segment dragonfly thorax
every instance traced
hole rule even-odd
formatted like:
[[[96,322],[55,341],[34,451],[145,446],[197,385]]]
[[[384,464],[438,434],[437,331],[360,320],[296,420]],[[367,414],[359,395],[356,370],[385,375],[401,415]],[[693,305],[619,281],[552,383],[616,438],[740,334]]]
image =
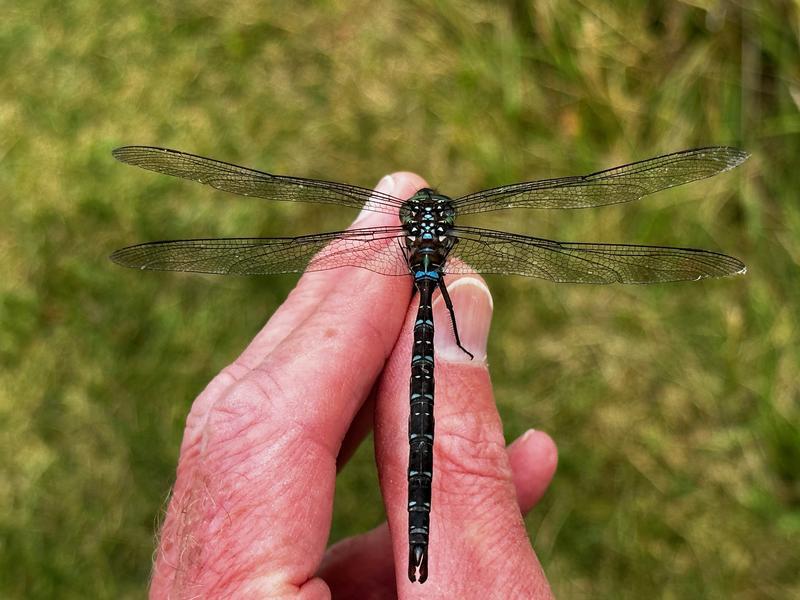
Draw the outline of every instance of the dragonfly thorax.
[[[400,211],[400,218],[406,234],[406,245],[408,252],[408,263],[416,280],[438,280],[448,254],[456,241],[451,232],[454,223],[455,213],[451,199],[428,188],[420,190],[404,203]]]
[[[428,188],[422,188],[404,203],[400,211],[400,217],[403,227],[407,233],[408,243],[413,244],[421,241],[430,242],[437,241],[441,243],[446,243],[449,231],[454,224],[455,214],[451,199]]]

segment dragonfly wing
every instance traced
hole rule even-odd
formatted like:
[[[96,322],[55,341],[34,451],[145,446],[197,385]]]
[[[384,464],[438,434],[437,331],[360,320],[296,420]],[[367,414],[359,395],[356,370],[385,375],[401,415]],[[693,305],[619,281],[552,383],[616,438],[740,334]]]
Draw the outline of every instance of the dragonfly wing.
[[[465,214],[516,208],[586,208],[632,201],[661,190],[709,177],[736,167],[749,157],[748,153],[732,147],[707,147],[678,152],[601,171],[587,175],[518,183],[469,194],[453,201],[457,214]]]
[[[123,266],[145,270],[196,272],[221,274],[258,275],[319,271],[349,266],[361,267],[384,275],[409,275],[400,227],[385,227],[383,228],[359,229],[288,238],[243,238],[176,240],[145,243],[116,250],[109,258]]]
[[[588,283],[652,283],[700,279],[708,277],[718,277],[744,273],[746,269],[744,264],[736,258],[722,254],[699,249],[619,244],[561,242],[470,227],[458,227],[451,232],[459,239],[450,254],[458,260],[449,260],[445,268],[446,273],[491,273],[524,275],[559,282]]]
[[[227,192],[273,200],[335,204],[359,209],[366,208],[374,212],[397,214],[403,201],[392,196],[364,188],[342,183],[275,175],[225,162],[170,149],[144,146],[125,146],[113,150],[112,155],[120,161],[149,170],[202,183]]]

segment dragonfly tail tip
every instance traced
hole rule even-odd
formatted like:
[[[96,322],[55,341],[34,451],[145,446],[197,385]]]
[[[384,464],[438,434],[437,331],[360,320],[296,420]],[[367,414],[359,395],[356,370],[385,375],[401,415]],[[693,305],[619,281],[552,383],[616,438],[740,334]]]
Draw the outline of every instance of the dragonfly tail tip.
[[[414,544],[410,547],[409,558],[408,577],[411,582],[418,581],[420,584],[425,582],[428,576],[427,567],[427,550],[425,546],[420,544]]]

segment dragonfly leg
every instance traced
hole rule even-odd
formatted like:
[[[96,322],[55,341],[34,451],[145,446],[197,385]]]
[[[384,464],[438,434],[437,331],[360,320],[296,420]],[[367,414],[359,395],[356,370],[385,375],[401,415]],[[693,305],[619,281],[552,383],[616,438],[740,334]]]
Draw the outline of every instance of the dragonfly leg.
[[[457,345],[461,350],[469,356],[472,361],[474,355],[465,348],[461,343],[458,332],[455,314],[453,305],[442,276],[438,280],[438,285],[451,318],[451,322],[454,335]]]

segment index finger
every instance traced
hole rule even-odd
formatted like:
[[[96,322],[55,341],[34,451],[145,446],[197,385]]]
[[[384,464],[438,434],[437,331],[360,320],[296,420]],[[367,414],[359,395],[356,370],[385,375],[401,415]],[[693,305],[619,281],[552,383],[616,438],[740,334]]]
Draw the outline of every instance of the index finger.
[[[214,380],[193,405],[187,424],[176,484],[162,533],[152,586],[153,594],[184,590],[211,591],[250,589],[266,595],[311,585],[327,541],[330,524],[338,448],[356,411],[371,389],[398,335],[410,294],[410,282],[406,277],[383,277],[359,268],[305,274],[298,287],[313,291],[289,302],[277,320],[282,330],[277,342],[253,346],[245,354],[248,358],[238,371],[229,369]],[[394,195],[411,195],[421,180],[407,174],[396,174]],[[262,332],[268,337],[274,320]]]

